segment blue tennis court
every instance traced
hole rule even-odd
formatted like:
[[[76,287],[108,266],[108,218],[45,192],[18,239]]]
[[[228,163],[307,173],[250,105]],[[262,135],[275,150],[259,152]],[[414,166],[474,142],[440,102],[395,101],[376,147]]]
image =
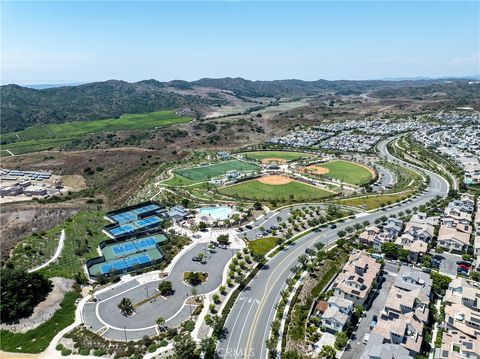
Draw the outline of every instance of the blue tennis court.
[[[151,204],[146,206],[123,212],[121,212],[111,216],[112,219],[119,223],[124,223],[133,221],[138,219],[138,216],[142,214],[147,212],[156,210],[160,208],[160,207],[154,204]]]
[[[124,255],[128,253],[132,253],[137,251],[137,249],[134,243],[132,242],[128,242],[124,244],[115,245],[117,246],[112,247],[113,251],[116,256],[120,256]]]
[[[161,223],[163,221],[159,217],[155,216],[151,216],[146,218],[127,223],[114,228],[110,228],[109,231],[115,237],[130,233],[135,231],[141,229],[148,227],[153,227]]]
[[[146,254],[140,254],[140,255],[128,257],[127,258],[108,262],[101,265],[101,270],[104,275],[113,271],[121,271],[125,269],[130,269],[138,265],[146,264],[151,262],[150,257]]]
[[[154,238],[150,237],[149,238],[141,239],[137,241],[136,242],[137,247],[140,249],[145,249],[150,248],[155,246],[157,242],[156,241]]]

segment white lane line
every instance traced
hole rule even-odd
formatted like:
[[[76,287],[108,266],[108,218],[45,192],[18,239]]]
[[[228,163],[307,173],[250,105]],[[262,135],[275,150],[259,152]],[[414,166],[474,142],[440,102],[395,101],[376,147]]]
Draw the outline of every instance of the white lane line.
[[[229,334],[229,338],[227,342],[226,348],[229,348],[230,341],[232,337],[232,334],[242,311],[244,306],[247,302],[247,300],[244,301],[242,300],[247,298],[245,298],[240,299],[243,301],[242,306],[241,307],[235,320],[230,333]]]
[[[238,338],[237,344],[236,348],[234,352],[234,355],[238,355],[235,353],[239,353],[239,348],[244,332],[245,326],[247,322],[250,315],[251,311],[256,304],[255,300],[250,307],[246,316],[241,330],[240,335]],[[247,355],[245,352],[244,355]],[[250,301],[249,302],[250,304]]]

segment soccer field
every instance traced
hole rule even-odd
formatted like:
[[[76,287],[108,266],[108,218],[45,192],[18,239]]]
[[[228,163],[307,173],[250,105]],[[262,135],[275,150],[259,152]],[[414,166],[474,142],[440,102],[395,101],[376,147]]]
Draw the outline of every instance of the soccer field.
[[[295,152],[281,151],[257,151],[251,152],[240,153],[248,159],[258,160],[260,161],[263,159],[271,158],[271,159],[275,158],[282,159],[286,161],[291,161],[296,160],[303,157],[310,157],[313,155],[306,153]]]
[[[282,202],[292,201],[299,202],[303,201],[307,202],[322,199],[333,195],[335,194],[310,185],[295,181],[279,185],[273,185],[262,183],[256,179],[249,181],[219,189],[219,192],[228,196],[261,201],[273,201],[271,200]]]
[[[340,160],[336,160],[329,162],[316,165],[316,166],[328,169],[324,176],[343,181],[343,182],[355,185],[362,185],[367,183],[372,180],[374,176],[370,170],[366,167],[352,162]]]
[[[175,171],[176,174],[191,180],[199,182],[202,181],[206,181],[218,176],[222,175],[232,170],[241,171],[247,171],[258,170],[261,168],[254,164],[249,163],[237,160],[230,160],[210,165],[198,167],[184,169]]]

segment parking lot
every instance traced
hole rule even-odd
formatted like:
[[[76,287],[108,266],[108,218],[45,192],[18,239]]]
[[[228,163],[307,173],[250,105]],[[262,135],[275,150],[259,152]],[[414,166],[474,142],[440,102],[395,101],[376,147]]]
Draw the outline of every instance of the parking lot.
[[[360,320],[357,328],[345,350],[341,358],[344,359],[357,359],[360,353],[362,353],[365,347],[362,341],[365,335],[366,334],[371,332],[370,325],[374,315],[379,317],[379,313],[383,310],[386,298],[396,278],[396,268],[393,273],[388,272],[384,275],[384,279],[372,298],[371,303],[364,312],[364,317]]]
[[[268,236],[268,233],[263,233],[259,228],[270,229],[272,226],[277,227],[281,224],[287,222],[287,221],[291,214],[291,209],[299,209],[311,207],[323,206],[319,204],[317,205],[313,204],[309,205],[305,204],[295,205],[282,209],[279,211],[272,211],[260,217],[253,222],[246,225],[252,227],[252,230],[245,226],[243,226],[243,231],[237,233],[239,237],[245,237],[249,240],[254,240],[260,237]]]
[[[95,303],[97,308],[84,313],[84,319],[87,325],[93,324],[97,325],[100,320],[104,325],[114,328],[107,333],[112,332],[111,338],[115,336],[113,332],[116,328],[126,328],[127,331],[136,330],[141,333],[140,329],[155,326],[156,319],[161,316],[166,319],[166,324],[179,322],[179,315],[183,321],[188,317],[190,310],[181,310],[187,297],[191,296],[192,287],[183,281],[183,274],[188,271],[207,272],[208,276],[206,282],[196,287],[198,295],[213,291],[221,284],[224,267],[228,261],[238,250],[216,248],[214,253],[205,250],[206,244],[197,244],[179,259],[168,276],[164,279],[172,282],[174,291],[173,295],[166,297],[152,297],[158,293],[157,288],[161,280],[156,280],[143,284],[135,279],[119,286],[110,292],[106,292],[98,296],[99,302]],[[133,316],[128,317],[121,315],[117,305],[123,297],[129,298],[134,303],[142,302],[148,298],[152,299],[137,307]],[[196,256],[200,253],[205,253],[205,263],[192,261],[192,257]],[[136,332],[130,332],[132,338]]]

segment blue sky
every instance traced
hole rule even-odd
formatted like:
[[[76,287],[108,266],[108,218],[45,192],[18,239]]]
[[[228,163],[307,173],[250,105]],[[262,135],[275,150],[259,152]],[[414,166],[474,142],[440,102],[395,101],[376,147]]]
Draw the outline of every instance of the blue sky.
[[[133,81],[153,78],[163,81],[178,79],[192,80],[204,77],[237,77],[264,80],[295,78],[307,80],[323,79],[373,79],[389,77],[444,76],[478,75],[480,71],[480,2],[432,2],[355,1],[351,2],[242,2],[127,2],[123,1],[81,2],[60,1],[56,2],[2,2],[1,21],[1,37],[2,83],[28,84],[100,81],[110,79]]]

